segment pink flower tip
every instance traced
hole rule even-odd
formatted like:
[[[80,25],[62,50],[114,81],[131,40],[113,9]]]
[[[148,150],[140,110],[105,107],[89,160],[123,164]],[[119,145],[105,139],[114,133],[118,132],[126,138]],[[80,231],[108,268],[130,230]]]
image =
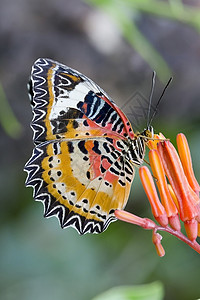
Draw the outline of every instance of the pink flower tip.
[[[115,212],[114,213],[116,218],[122,221],[123,221],[137,225],[143,227],[145,229],[154,229],[156,226],[156,224],[151,220],[147,218],[142,218],[130,213],[123,210],[115,210]]]
[[[154,231],[153,230],[153,234],[152,239],[153,243],[155,246],[157,253],[160,256],[158,257],[163,257],[165,255],[165,251],[161,243],[162,237],[160,234]]]
[[[185,226],[186,233],[189,239],[192,241],[196,240],[196,239],[198,235],[198,222],[194,219],[186,221],[184,223],[184,228]]]
[[[175,231],[179,231],[181,230],[181,226],[178,214],[174,215],[170,217],[169,218],[169,224],[173,230],[174,229]]]
[[[164,212],[163,214],[156,217],[155,218],[156,220],[161,226],[166,227],[168,224],[168,218],[166,213]]]

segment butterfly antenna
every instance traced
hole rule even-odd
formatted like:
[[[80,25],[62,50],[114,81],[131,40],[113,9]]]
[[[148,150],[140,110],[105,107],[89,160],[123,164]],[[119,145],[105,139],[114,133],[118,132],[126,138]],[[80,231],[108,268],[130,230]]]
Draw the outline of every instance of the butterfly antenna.
[[[150,126],[158,110],[158,107],[160,103],[162,98],[163,98],[163,94],[164,95],[166,90],[172,81],[173,79],[173,77],[170,77],[170,78],[165,86],[161,95],[156,105],[155,109],[151,118],[148,124],[147,122],[147,125]]]
[[[152,82],[150,95],[149,100],[148,112],[147,119],[147,129],[150,123],[150,113],[152,104],[152,100],[155,84],[156,73],[157,72],[153,71],[152,78]]]

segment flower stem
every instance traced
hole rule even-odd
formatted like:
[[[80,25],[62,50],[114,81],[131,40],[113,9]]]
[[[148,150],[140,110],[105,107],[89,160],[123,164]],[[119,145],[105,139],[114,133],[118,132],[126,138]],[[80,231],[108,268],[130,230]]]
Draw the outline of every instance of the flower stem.
[[[134,224],[139,226],[145,229],[154,231],[154,235],[158,231],[163,231],[167,232],[176,237],[187,244],[198,253],[200,254],[200,244],[197,243],[196,240],[191,240],[186,236],[179,230],[175,230],[172,228],[168,226],[160,226],[150,219],[146,218],[142,218],[123,210],[115,210],[115,215],[117,219],[125,222]],[[161,256],[165,255],[163,254],[164,255],[159,255]]]
[[[176,231],[171,228],[168,226],[164,227],[158,226],[157,225],[155,229],[160,231],[164,231],[169,233],[176,237],[187,244],[197,252],[200,254],[200,246],[196,241],[192,241],[185,236],[184,234],[179,231]]]

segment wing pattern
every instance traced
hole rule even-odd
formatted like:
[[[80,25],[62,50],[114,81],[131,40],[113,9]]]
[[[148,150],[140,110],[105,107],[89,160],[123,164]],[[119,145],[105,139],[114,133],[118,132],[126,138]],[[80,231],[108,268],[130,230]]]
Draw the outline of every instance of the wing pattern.
[[[123,138],[129,136],[134,139],[134,134],[127,118],[123,113],[106,94],[101,88],[85,76],[74,70],[58,63],[48,59],[38,59],[33,66],[30,87],[31,102],[33,109],[33,119],[31,124],[34,134],[33,138],[36,145],[49,139],[50,140],[64,138],[78,138],[87,136],[89,134],[95,136],[110,135],[114,135]]]
[[[85,76],[70,68],[48,59],[38,59],[33,66],[30,84],[31,103],[33,110],[33,119],[31,124],[35,146],[32,156],[25,166],[25,170],[28,174],[25,185],[33,187],[35,200],[43,202],[45,217],[57,216],[62,228],[73,226],[80,234],[91,233],[99,233],[105,230],[111,221],[115,221],[114,210],[124,208],[128,199],[131,185],[134,175],[134,168],[126,155],[130,150],[129,140],[135,137],[127,118],[101,88]]]

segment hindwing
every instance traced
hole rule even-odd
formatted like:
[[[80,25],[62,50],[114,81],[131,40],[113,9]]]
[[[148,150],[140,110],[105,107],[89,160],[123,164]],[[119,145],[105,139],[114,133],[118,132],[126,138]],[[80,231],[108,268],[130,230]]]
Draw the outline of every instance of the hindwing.
[[[44,202],[44,214],[46,218],[56,214],[62,227],[73,226],[82,234],[87,232],[98,233],[104,231],[110,223],[115,220],[114,213],[114,209],[123,209],[128,199],[130,189],[134,174],[133,166],[129,162],[125,160],[120,149],[116,145],[116,141],[107,140],[105,137],[98,139],[54,141],[41,144],[35,147],[32,157],[26,165],[25,169],[28,173],[26,184],[34,188],[34,199]]]

